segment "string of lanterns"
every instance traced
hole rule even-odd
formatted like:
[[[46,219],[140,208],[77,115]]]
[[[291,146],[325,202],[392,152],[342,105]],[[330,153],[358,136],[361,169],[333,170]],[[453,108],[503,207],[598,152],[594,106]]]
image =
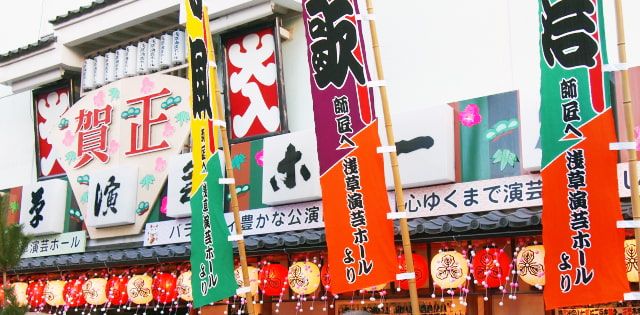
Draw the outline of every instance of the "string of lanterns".
[[[187,266],[181,266],[169,273],[151,269],[141,274],[126,273],[117,275],[106,273],[89,275],[85,274],[73,279],[37,279],[26,282],[17,281],[11,284],[19,305],[28,307],[34,311],[41,311],[47,307],[65,312],[70,309],[81,310],[83,314],[107,309],[126,310],[141,310],[144,315],[149,307],[164,310],[177,310],[180,303],[191,309],[193,299],[191,281],[192,274]],[[458,304],[466,306],[466,299],[472,285],[485,290],[496,289],[515,301],[519,280],[540,290],[545,286],[544,246],[535,243],[527,246],[514,246],[512,259],[506,251],[493,245],[480,248],[460,248],[456,250],[445,248],[433,256],[430,263],[421,255],[413,254],[416,284],[419,288],[425,286],[430,277],[433,282],[431,298],[436,298],[439,292],[441,302],[445,302],[445,294],[451,298],[450,306]],[[318,296],[325,309],[334,307],[333,301],[340,297],[331,293],[331,281],[328,264],[323,264],[323,257],[292,262],[288,269],[285,265],[265,261],[259,262],[256,267],[249,267],[250,288],[252,294],[260,296],[259,303],[263,303],[263,297],[272,297],[278,313],[283,300],[289,300],[289,289],[293,294],[290,299],[296,302],[296,309],[301,311],[304,302],[311,302],[311,311]],[[624,243],[629,282],[638,282],[635,240],[628,240]],[[371,302],[380,299],[378,306],[382,308],[388,284],[386,283],[359,291],[364,305],[365,294]],[[240,301],[239,314],[244,308],[244,293],[227,302],[234,308],[236,300]],[[397,280],[394,285],[397,291],[408,290],[408,280]],[[406,272],[405,255],[398,255],[398,273]],[[234,272],[239,287],[244,287],[240,267]],[[453,300],[458,293],[458,301]],[[489,299],[486,292],[485,301]],[[356,292],[352,296],[352,304]]]

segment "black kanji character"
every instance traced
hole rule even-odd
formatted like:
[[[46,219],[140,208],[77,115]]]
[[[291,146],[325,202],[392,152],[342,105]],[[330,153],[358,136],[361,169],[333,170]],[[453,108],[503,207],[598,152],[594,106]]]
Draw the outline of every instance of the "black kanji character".
[[[337,87],[342,87],[347,77],[349,70],[360,84],[365,84],[365,79],[363,66],[353,54],[358,44],[358,36],[356,25],[345,16],[354,15],[354,8],[348,0],[309,0],[305,6],[310,18],[308,22],[309,34],[313,41],[310,46],[313,75],[317,85],[324,90],[330,83]]]
[[[369,240],[368,236],[368,232],[367,228],[357,227],[355,232],[352,233],[354,240],[353,239],[354,244],[360,244],[367,243]]]
[[[301,220],[300,217],[302,214],[300,210],[298,209],[293,209],[289,212],[288,216],[290,219],[288,223],[288,226],[296,224],[301,224]]]
[[[350,175],[345,177],[345,180],[346,190],[353,192],[361,189],[360,182],[360,178],[358,174],[353,174],[355,175]]]
[[[565,160],[567,161],[566,166],[569,170],[585,169],[585,163],[584,150],[580,149],[573,149],[575,150],[570,150],[566,152]]]
[[[574,100],[571,101],[566,103],[561,104],[563,112],[562,118],[565,123],[568,123],[574,121],[579,121],[581,120],[580,113],[580,107],[578,101]]]
[[[100,183],[97,183],[96,188],[96,192],[94,204],[94,215],[99,218],[102,207],[103,196],[106,196],[106,207],[102,213],[103,217],[107,215],[109,210],[115,214],[116,214],[118,210],[115,206],[117,201],[118,195],[117,191],[122,184],[115,182],[115,176],[109,176],[108,183],[103,192],[101,189]]]
[[[590,68],[596,65],[596,61],[595,57],[598,53],[598,44],[592,35],[596,30],[596,25],[591,16],[594,12],[595,8],[591,0],[571,0],[555,1],[554,5],[549,4],[551,0],[542,0],[543,11],[541,24],[543,29],[541,36],[541,43],[546,63],[552,68],[555,64],[556,59],[563,68],[588,67]]]
[[[253,215],[249,214],[246,214],[241,216],[241,226],[242,230],[251,230],[253,227]]]
[[[537,181],[531,180],[530,181],[526,183],[527,189],[525,193],[527,196],[527,200],[531,200],[540,199],[542,196],[542,182],[539,178]]]
[[[353,132],[351,121],[351,117],[347,115],[345,115],[336,118],[336,120],[337,130],[338,134],[354,133]]]
[[[504,185],[504,187],[507,193],[504,199],[504,202],[513,203],[511,202],[518,201],[523,201],[523,184],[521,183],[511,183],[513,184]]]
[[[46,203],[43,198],[44,188],[40,187],[37,191],[31,193],[31,206],[29,210],[29,214],[33,216],[30,222],[31,227],[36,228],[40,225],[39,224],[44,218],[41,213]]]
[[[192,85],[191,90],[193,91],[192,106],[192,115],[197,118],[202,119],[213,119],[210,101],[209,88],[207,72],[208,64],[208,56],[205,43],[202,39],[193,39],[189,38],[190,52],[191,81]]]
[[[287,147],[284,158],[278,163],[277,170],[280,174],[285,174],[283,182],[287,188],[291,189],[296,186],[296,164],[301,160],[302,156],[302,152],[298,151],[294,145],[290,143]],[[300,173],[302,177],[306,182],[311,178],[311,174],[309,170],[305,164],[302,164],[300,168]],[[277,191],[280,189],[276,180],[276,176],[273,176],[270,181],[273,191]]]
[[[578,97],[577,81],[576,78],[571,78],[568,80],[563,78],[560,84],[561,90],[561,98],[564,99],[574,99]]]
[[[351,193],[347,194],[348,208],[352,211],[356,209],[360,209],[364,208],[362,194],[358,192],[354,192],[356,193]]]
[[[349,102],[347,96],[343,95],[339,97],[337,97],[337,96],[333,98],[333,103],[334,113],[337,115],[349,114],[350,111],[349,106]]]
[[[570,224],[571,229],[575,231],[584,229],[587,230],[590,228],[589,212],[587,211],[582,210],[580,211],[571,211],[571,215]]]
[[[309,224],[310,223],[318,223],[319,221],[319,208],[316,206],[311,207],[307,208],[305,212],[307,215],[305,218],[305,223]]]
[[[349,212],[350,216],[350,223],[351,227],[356,228],[361,226],[365,226],[367,224],[364,210],[360,209],[356,210],[354,210]]]
[[[181,195],[180,200],[181,203],[184,204],[188,203],[190,200],[190,195],[192,187],[192,181],[193,161],[189,160],[187,164],[183,167],[183,176],[181,177],[182,181],[183,179],[184,185],[180,190]]]
[[[591,243],[590,238],[591,237],[590,233],[583,232],[582,230],[578,230],[572,237],[573,242],[572,244],[572,248],[575,249],[580,249],[589,248],[591,247]]]
[[[347,157],[342,162],[344,176],[345,175],[359,174],[358,161],[356,157]]]
[[[567,174],[567,180],[568,182],[567,187],[573,189],[578,189],[583,188],[587,186],[585,177],[586,173],[584,170],[580,169],[575,169],[577,170],[570,170]]]

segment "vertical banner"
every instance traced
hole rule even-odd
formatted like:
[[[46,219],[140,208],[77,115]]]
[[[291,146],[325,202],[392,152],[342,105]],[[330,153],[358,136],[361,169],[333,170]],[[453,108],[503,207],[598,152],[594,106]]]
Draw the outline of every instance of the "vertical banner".
[[[603,16],[601,0],[586,0],[562,1],[540,0],[540,19],[541,110],[543,202],[543,237],[546,250],[545,261],[547,268],[544,294],[546,309],[552,309],[565,306],[596,304],[621,300],[628,289],[623,249],[624,232],[616,227],[616,221],[622,219],[617,191],[616,166],[616,151],[609,151],[609,143],[616,142],[612,110],[609,103],[609,88],[601,67],[606,61],[605,41],[603,27],[598,18]]]
[[[390,210],[386,191],[382,156],[376,152],[380,142],[373,103],[373,93],[369,86],[369,74],[367,69],[360,21],[356,21],[358,6],[356,0],[304,0],[303,16],[308,47],[308,58],[313,102],[322,193],[327,239],[332,287],[332,292],[337,293],[368,287],[395,280],[397,265],[392,222],[385,217]]]
[[[192,211],[191,250],[192,282],[195,307],[200,307],[234,295],[237,287],[233,271],[233,252],[232,245],[228,240],[229,233],[224,217],[224,187],[218,182],[222,177],[221,157],[217,150],[218,128],[213,123],[221,118],[215,117],[218,106],[215,93],[217,84],[209,24],[209,18],[206,7],[202,7],[202,2],[185,0],[189,66],[188,75],[192,88],[190,101],[192,106],[191,117],[192,150],[193,158],[192,187],[190,204]]]

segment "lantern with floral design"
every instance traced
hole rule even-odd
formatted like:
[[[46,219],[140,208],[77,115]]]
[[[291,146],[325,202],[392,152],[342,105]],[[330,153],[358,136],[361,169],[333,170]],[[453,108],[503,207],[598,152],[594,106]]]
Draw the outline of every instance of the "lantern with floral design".
[[[135,275],[127,282],[127,293],[131,302],[140,305],[147,304],[153,300],[152,287],[152,278],[147,275]]]
[[[629,282],[639,282],[638,271],[637,251],[635,239],[628,239],[630,240],[625,240],[624,245],[625,261],[627,274],[627,278]]]
[[[432,258],[431,265],[431,274],[434,282],[440,289],[453,289],[462,287],[466,281],[469,271],[468,261],[463,255],[456,251],[441,251]]]
[[[545,285],[545,275],[544,262],[545,250],[542,245],[533,245],[531,246],[527,246],[521,249],[517,255],[516,264],[517,272],[521,279],[526,283],[533,286],[540,287]]]
[[[154,277],[153,284],[153,288],[152,293],[155,300],[160,303],[169,303],[174,301],[177,297],[177,290],[176,292],[177,281],[176,277],[172,274],[168,273],[159,273]]]
[[[193,301],[193,296],[191,280],[192,275],[191,271],[186,271],[181,273],[177,280],[176,290],[178,294],[181,299],[188,302]]]
[[[51,280],[53,281],[48,281],[43,292],[43,297],[45,301],[48,305],[56,307],[61,306],[65,304],[64,297],[64,288],[67,281],[57,280]]]
[[[258,293],[259,283],[260,282],[259,277],[259,272],[256,267],[248,266],[248,270],[249,278],[250,285],[249,285],[252,295],[256,295]],[[244,287],[243,275],[241,267],[237,267],[234,271],[234,276],[237,283],[239,287]],[[238,295],[246,298],[246,293],[242,293]]]
[[[259,287],[263,290],[264,295],[269,296],[278,296],[282,294],[283,290],[287,284],[287,268],[279,264],[267,264],[260,270],[259,275]]]
[[[509,276],[510,268],[510,260],[502,249],[490,248],[486,248],[477,251],[473,259],[474,279],[487,288],[494,288],[502,286],[507,283],[505,278]]]
[[[76,280],[71,280],[66,283],[64,289],[64,300],[67,306],[72,307],[77,307],[85,304],[86,302],[83,291],[83,287],[84,281],[80,279],[74,279]]]
[[[320,284],[320,271],[317,265],[311,262],[297,262],[290,266],[288,273],[288,281],[291,289],[296,293],[302,295],[307,295],[315,292]]]
[[[86,281],[83,285],[83,291],[84,297],[87,303],[91,305],[103,305],[108,301],[106,291],[107,279],[103,278],[93,278]]]
[[[412,254],[413,261],[414,265],[414,271],[415,275],[416,287],[419,288],[424,287],[428,279],[428,267],[426,259],[422,255]],[[398,258],[399,273],[403,273],[407,272],[406,269],[405,255],[400,255]],[[398,287],[404,290],[409,290],[409,280],[400,280],[395,283],[399,286]]]
[[[24,282],[16,282],[11,284],[11,288],[13,288],[14,294],[16,298],[18,305],[22,307],[27,305],[28,303],[27,292],[28,284]]]

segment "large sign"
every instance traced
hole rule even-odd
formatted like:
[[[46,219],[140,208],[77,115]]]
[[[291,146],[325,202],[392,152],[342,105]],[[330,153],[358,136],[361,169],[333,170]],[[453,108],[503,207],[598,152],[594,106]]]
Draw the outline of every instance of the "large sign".
[[[556,1],[540,0],[540,43],[541,89],[542,179],[544,184],[543,199],[543,238],[545,245],[546,284],[544,294],[546,309],[553,309],[565,306],[598,304],[620,300],[629,287],[626,276],[623,247],[624,231],[616,228],[616,221],[621,220],[620,203],[618,195],[610,189],[616,185],[616,152],[608,150],[609,144],[616,141],[608,81],[603,75],[602,66],[606,61],[604,34],[599,19],[602,15],[602,4],[600,0]]]
[[[372,90],[369,86],[370,80],[366,62],[365,46],[361,30],[361,23],[355,19],[359,9],[356,0],[304,0],[303,9],[313,103],[323,202],[323,208],[328,210],[325,214],[326,229],[332,287],[332,292],[337,293],[373,286],[394,280],[397,269],[392,222],[385,217],[389,210],[384,177],[383,158],[376,150],[380,145],[377,119],[375,115]]]
[[[120,80],[88,93],[62,116],[51,133],[60,163],[65,170],[83,216],[88,219],[87,230],[91,238],[100,238],[139,234],[155,202],[167,176],[167,157],[179,153],[189,134],[188,81],[179,77],[157,74]],[[106,227],[98,223],[131,211],[135,211],[134,225],[130,219],[119,223],[128,225]],[[107,173],[121,167],[137,168],[137,176],[127,185],[120,181],[122,176]],[[131,207],[111,209],[130,193],[135,193],[135,204]],[[100,212],[100,221],[90,219],[95,212]],[[99,183],[95,178],[105,175],[107,180]]]
[[[22,224],[24,233],[36,236],[42,235],[62,233],[64,230],[64,223],[66,202],[67,190],[67,181],[56,179],[51,179],[27,186],[23,186],[21,204],[22,208],[20,212],[20,224]]]
[[[88,226],[99,228],[131,224],[135,223],[136,215],[136,199],[138,172],[135,167],[125,166],[94,172],[89,185],[89,205],[94,209],[87,214],[85,221]]]
[[[191,107],[191,125],[193,164],[190,203],[192,211],[191,242],[192,247],[190,261],[193,274],[192,281],[194,304],[196,308],[221,300],[235,294],[237,287],[233,272],[233,253],[232,246],[228,239],[229,233],[224,222],[224,187],[219,181],[223,176],[220,153],[216,151],[218,144],[219,128],[213,122],[220,122],[221,117],[217,117],[218,110],[217,79],[207,9],[199,2],[185,0],[186,28],[188,39],[188,74],[191,85],[191,93],[189,99]]]
[[[43,177],[59,175],[64,173],[64,170],[57,158],[59,154],[53,146],[53,142],[49,137],[50,131],[60,127],[58,124],[62,115],[69,107],[71,98],[70,95],[70,88],[68,83],[64,86],[60,86],[35,93],[34,96],[36,118],[37,152],[38,177]]]
[[[86,231],[79,231],[77,232],[73,232],[54,235],[36,237],[30,241],[22,257],[23,258],[27,258],[48,256],[68,254],[81,253],[85,251],[87,235],[86,236]]]
[[[226,54],[226,70],[229,92],[228,96],[232,139],[261,136],[279,131],[281,127],[280,93],[278,79],[278,69],[276,61],[276,40],[273,26],[246,33],[238,34],[224,38],[223,43]]]

